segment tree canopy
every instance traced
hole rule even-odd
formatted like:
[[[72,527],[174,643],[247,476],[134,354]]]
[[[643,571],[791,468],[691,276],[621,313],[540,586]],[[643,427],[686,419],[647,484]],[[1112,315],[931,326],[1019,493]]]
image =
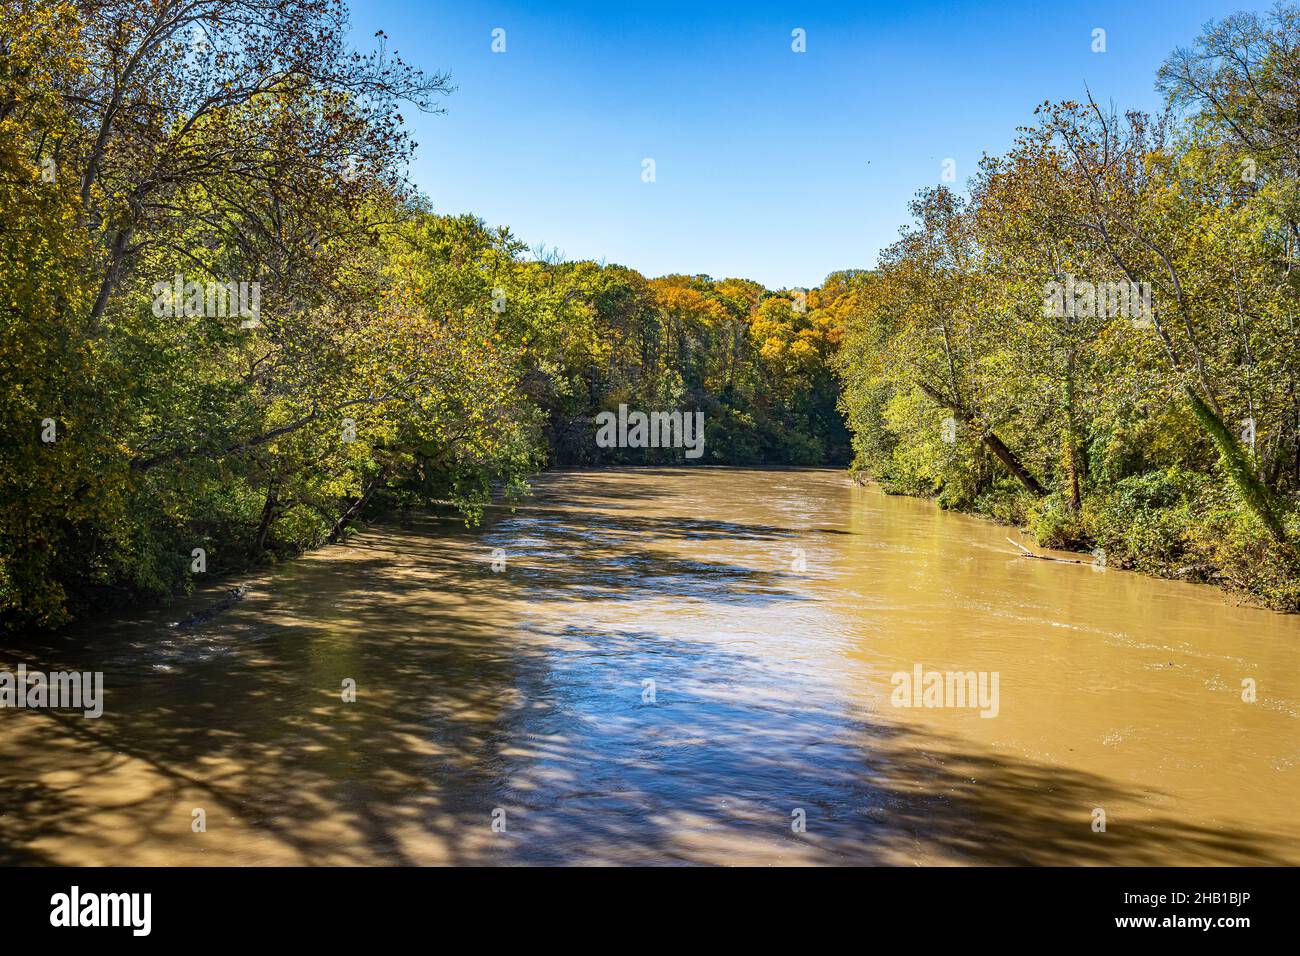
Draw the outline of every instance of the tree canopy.
[[[1229,585],[1282,609],[1300,610],[1300,366],[1296,264],[1300,241],[1300,21],[1294,8],[1229,17],[1169,57],[1157,76],[1170,108],[1156,117],[1079,102],[1045,103],[1005,155],[987,157],[964,194],[938,185],[915,196],[912,222],[872,268],[832,272],[818,288],[769,290],[752,280],[691,275],[645,276],[626,266],[565,259],[471,215],[446,216],[406,178],[414,149],[402,111],[440,111],[452,77],[407,65],[379,33],[370,52],[351,48],[341,0],[0,0],[0,617],[11,627],[49,627],[138,595],[164,596],[191,587],[197,575],[238,569],[340,538],[359,521],[389,509],[450,503],[473,523],[492,494],[520,492],[528,475],[544,467],[685,462],[678,448],[603,448],[594,440],[596,416],[621,406],[705,413],[705,464],[849,464],[885,487],[1027,526],[1044,545],[1105,550],[1110,565]]]

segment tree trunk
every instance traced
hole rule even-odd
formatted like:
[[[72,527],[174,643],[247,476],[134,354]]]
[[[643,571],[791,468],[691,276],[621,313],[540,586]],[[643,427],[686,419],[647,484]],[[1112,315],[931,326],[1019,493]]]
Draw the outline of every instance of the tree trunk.
[[[995,433],[986,429],[981,432],[981,440],[989,450],[1027,490],[1037,497],[1041,497],[1046,493],[1044,488],[1024,466],[1016,456]],[[929,397],[938,404],[950,410],[957,419],[968,425],[974,424],[977,417],[972,411],[945,397],[934,388],[923,382],[918,382],[918,387]]]
[[[361,497],[347,509],[339,518],[332,529],[328,537],[330,543],[336,542],[350,520],[361,512],[373,494],[383,482],[388,471],[385,466],[371,482]]]
[[[277,500],[277,482],[273,477],[269,483],[265,502],[256,539],[256,549],[259,553],[263,551],[271,523],[274,517]]]
[[[986,446],[1021,483],[1030,492],[1037,497],[1041,497],[1047,493],[1039,482],[1032,476],[1019,460],[1017,456],[1006,446],[998,436],[991,431],[987,431],[981,437]]]
[[[1196,418],[1219,452],[1221,462],[1250,510],[1259,519],[1276,543],[1289,547],[1287,535],[1274,496],[1260,478],[1240,444],[1222,420],[1192,386],[1186,384],[1185,390]]]
[[[1069,483],[1069,503],[1072,511],[1077,514],[1081,509],[1081,459],[1075,403],[1074,374],[1074,357],[1071,353],[1066,380],[1066,410],[1065,461]]]

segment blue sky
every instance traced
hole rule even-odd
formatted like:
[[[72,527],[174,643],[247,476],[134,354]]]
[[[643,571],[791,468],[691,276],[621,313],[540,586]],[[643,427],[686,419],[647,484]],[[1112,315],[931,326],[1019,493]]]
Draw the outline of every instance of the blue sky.
[[[772,288],[815,285],[837,268],[869,267],[907,219],[906,204],[917,189],[939,182],[945,158],[955,159],[959,186],[973,172],[982,152],[1001,153],[1045,99],[1081,98],[1086,88],[1123,108],[1158,108],[1154,72],[1173,47],[1192,42],[1204,23],[1240,9],[1265,9],[1249,0],[1067,3],[923,3],[637,2],[444,2],[440,0],[352,0],[355,43],[368,47],[380,27],[403,58],[428,69],[449,70],[457,87],[441,115],[407,115],[419,148],[411,176],[442,213],[473,212],[494,225],[508,225],[526,242],[558,247],[569,259],[594,259],[631,266],[651,277],[676,272],[752,278]],[[791,52],[794,28],[806,30],[806,53]],[[492,30],[505,29],[506,53],[492,53]],[[1094,28],[1106,30],[1106,53],[1092,53]],[[654,159],[656,182],[642,182],[642,161]]]

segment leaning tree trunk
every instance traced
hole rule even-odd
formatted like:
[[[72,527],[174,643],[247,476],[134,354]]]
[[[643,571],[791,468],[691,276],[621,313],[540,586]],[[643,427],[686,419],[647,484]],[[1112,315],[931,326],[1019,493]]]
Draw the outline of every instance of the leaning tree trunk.
[[[328,543],[336,543],[352,519],[359,515],[371,498],[373,494],[383,483],[388,471],[388,467],[384,466],[366,488],[361,497],[344,511],[334,525],[328,536]]]
[[[1038,497],[1045,495],[1045,490],[1018,458],[991,429],[983,429],[980,436],[983,443],[988,449],[1029,492]],[[978,418],[973,412],[941,394],[938,390],[923,382],[917,382],[919,388],[929,397],[938,404],[946,408],[959,420],[964,424],[973,425]]]
[[[1185,390],[1197,421],[1212,440],[1220,456],[1221,462],[1251,511],[1261,522],[1275,541],[1284,546],[1290,546],[1277,503],[1271,491],[1260,478],[1241,445],[1223,421],[1191,386],[1187,385]]]
[[[1025,468],[1018,458],[993,431],[985,431],[981,437],[986,446],[1021,483],[1024,487],[1034,495],[1040,497],[1046,494],[1045,490],[1029,471]]]

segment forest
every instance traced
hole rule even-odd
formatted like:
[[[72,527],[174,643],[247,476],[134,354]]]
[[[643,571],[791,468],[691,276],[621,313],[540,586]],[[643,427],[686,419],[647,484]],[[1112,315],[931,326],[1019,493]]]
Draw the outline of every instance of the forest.
[[[937,184],[915,196],[912,222],[873,267],[832,272],[818,288],[770,290],[745,279],[682,274],[650,278],[621,265],[571,260],[470,215],[447,215],[407,177],[413,143],[401,112],[446,110],[454,78],[405,63],[379,34],[370,53],[353,49],[341,0],[0,0],[0,615],[10,628],[52,628],[140,597],[166,598],[209,576],[266,564],[339,539],[361,523],[397,509],[452,504],[474,523],[495,494],[516,498],[539,469],[641,464],[850,466],[855,476],[1028,529],[1042,546],[1104,553],[1107,566],[1221,585],[1277,610],[1300,611],[1300,358],[1295,267],[1300,255],[1300,13],[1230,16],[1169,58],[1155,79],[1169,106],[1157,117],[1092,102],[1045,103],[1005,155],[987,156],[967,190]],[[697,461],[664,448],[603,448],[595,440],[595,417],[623,406],[704,413],[706,444]]]
[[[1300,610],[1300,515],[1300,344],[1296,267],[1300,260],[1300,12],[1281,6],[1270,15],[1238,14],[1211,25],[1193,45],[1173,51],[1155,77],[1168,106],[1159,117],[1105,107],[1092,100],[1043,104],[1006,155],[986,156],[966,196],[940,186],[920,192],[911,205],[914,221],[855,287],[835,364],[843,378],[843,402],[854,434],[855,468],[899,492],[937,495],[940,504],[1023,526],[1044,546],[1093,551],[1104,566],[1221,585],[1281,610]]]
[[[384,48],[357,54],[346,43],[347,11],[337,0],[57,3],[4,0],[0,44],[0,608],[11,625],[48,627],[142,595],[162,596],[190,588],[198,574],[221,574],[332,541],[369,515],[422,503],[452,502],[474,521],[491,494],[517,492],[538,468],[683,460],[679,449],[602,449],[594,442],[594,415],[619,406],[703,411],[707,425],[705,463],[847,463],[849,446],[830,363],[838,328],[814,295],[701,276],[646,277],[627,267],[562,260],[472,216],[441,216],[405,177],[412,149],[400,109],[439,110],[451,78],[414,69]]]

